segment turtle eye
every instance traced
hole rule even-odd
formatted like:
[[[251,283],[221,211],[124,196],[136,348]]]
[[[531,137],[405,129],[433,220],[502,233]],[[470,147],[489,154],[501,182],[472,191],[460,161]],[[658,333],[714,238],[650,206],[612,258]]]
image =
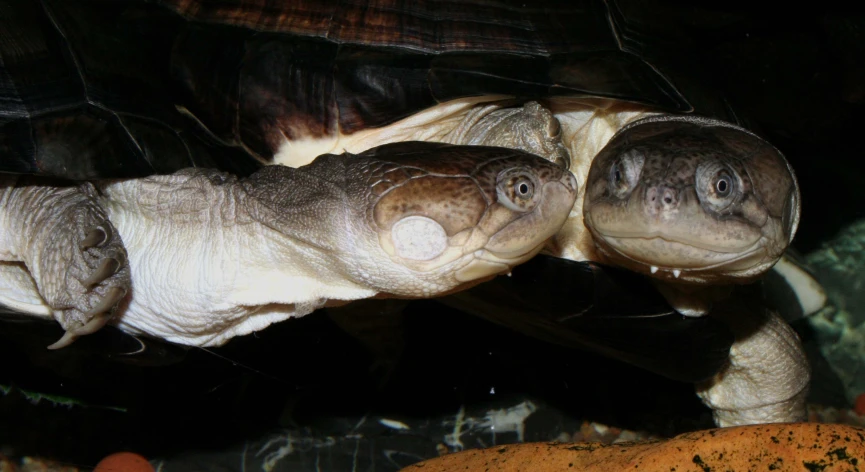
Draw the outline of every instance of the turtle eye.
[[[622,155],[614,161],[610,168],[609,177],[609,187],[612,194],[620,198],[628,194],[636,185],[640,177],[643,165],[645,159],[642,153],[632,150]]]
[[[721,173],[717,178],[714,186],[716,194],[720,197],[724,197],[728,196],[731,192],[733,183],[732,182],[732,177],[725,173]]]
[[[696,174],[696,188],[699,200],[713,210],[719,212],[724,211],[734,203],[739,192],[739,179],[735,171],[724,164],[720,163],[708,163],[699,165]]]
[[[517,179],[513,186],[514,193],[516,198],[524,200],[530,200],[534,194],[534,184],[531,180],[523,177]]]
[[[515,169],[503,172],[499,177],[496,188],[499,203],[512,210],[523,212],[531,210],[535,205],[539,197],[536,190],[539,188],[539,181],[537,176],[530,172],[524,169]]]

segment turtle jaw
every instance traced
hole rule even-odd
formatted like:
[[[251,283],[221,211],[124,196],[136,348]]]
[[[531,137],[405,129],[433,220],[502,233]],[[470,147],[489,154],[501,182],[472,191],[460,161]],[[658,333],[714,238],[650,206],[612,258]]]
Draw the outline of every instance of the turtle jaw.
[[[654,278],[671,282],[697,284],[715,283],[749,282],[771,268],[777,260],[768,250],[762,237],[752,244],[737,251],[712,249],[706,247],[668,239],[661,236],[652,236],[624,235],[620,236],[606,235],[592,230],[596,245],[607,262],[639,272]]]
[[[491,251],[481,249],[472,254],[466,264],[454,273],[455,280],[461,284],[467,284],[476,281],[480,282],[497,275],[508,272],[514,267],[527,261],[536,255],[543,249],[544,245],[541,244],[522,254],[514,255],[501,256]]]

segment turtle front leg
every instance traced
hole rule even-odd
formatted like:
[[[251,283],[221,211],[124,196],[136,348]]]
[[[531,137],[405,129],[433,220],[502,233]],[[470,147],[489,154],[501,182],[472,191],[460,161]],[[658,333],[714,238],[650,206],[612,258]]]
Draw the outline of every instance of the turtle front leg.
[[[751,424],[793,422],[803,421],[807,418],[805,402],[810,380],[810,368],[798,335],[777,313],[768,309],[750,309],[741,302],[732,301],[716,308],[710,316],[719,316],[729,325],[735,336],[735,342],[731,348],[728,365],[709,380],[697,385],[697,394],[712,411],[715,422],[720,427]]]
[[[96,191],[92,184],[63,184],[35,177],[0,176],[0,260],[23,263],[33,280],[42,300],[67,333],[48,349],[57,349],[68,345],[79,336],[96,332],[109,321],[117,305],[125,296],[130,287],[130,273],[127,263],[127,255],[119,234],[96,199]]]

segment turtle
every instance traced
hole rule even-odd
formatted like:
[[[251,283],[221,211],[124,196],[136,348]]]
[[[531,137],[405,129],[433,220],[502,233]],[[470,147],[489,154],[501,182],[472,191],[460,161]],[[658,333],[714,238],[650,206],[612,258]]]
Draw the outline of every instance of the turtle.
[[[533,257],[563,225],[576,199],[576,178],[563,167],[535,155],[505,148],[455,146],[438,143],[405,146],[398,142],[355,155],[323,155],[304,167],[268,166],[243,179],[217,170],[189,168],[164,176],[100,181],[83,185],[59,185],[17,176],[3,176],[1,203],[5,229],[4,252],[16,263],[3,268],[6,289],[0,300],[19,310],[55,317],[67,333],[49,348],[57,349],[104,326],[117,303],[124,301],[121,328],[182,344],[214,346],[277,321],[310,313],[325,305],[378,296],[431,297],[468,287]],[[163,283],[130,285],[130,281],[158,277]],[[201,260],[205,254],[220,254],[214,261]],[[213,263],[199,278],[196,272]],[[35,201],[44,210],[33,212]]]
[[[501,147],[542,157],[553,166],[533,161],[563,187],[558,203],[575,197],[567,216],[544,250],[558,259],[619,265],[652,279],[678,313],[688,316],[721,315],[738,335],[727,367],[700,389],[720,425],[802,419],[809,370],[795,333],[775,313],[730,294],[732,285],[753,282],[778,263],[799,225],[799,190],[793,170],[776,148],[749,130],[723,119],[730,115],[709,93],[682,93],[692,85],[683,76],[669,77],[656,66],[664,60],[629,44],[622,12],[614,2],[586,0],[565,5],[510,2],[430,2],[415,6],[385,3],[335,4],[173,0],[113,2],[101,0],[23,2],[11,0],[2,5],[7,36],[2,41],[4,92],[0,129],[0,171],[29,177],[5,179],[2,225],[5,233],[48,212],[42,200],[15,197],[23,182],[52,193],[69,192],[88,202],[97,216],[73,235],[52,228],[43,233],[48,241],[61,234],[95,272],[58,268],[44,274],[9,255],[11,245],[4,242],[6,295],[28,293],[30,302],[52,297],[21,287],[35,279],[74,272],[81,288],[92,285],[60,345],[100,327],[109,317],[91,315],[112,312],[119,327],[175,341],[210,345],[265,326],[277,300],[258,294],[282,281],[272,271],[249,272],[249,297],[234,304],[264,306],[242,329],[213,336],[187,336],[189,329],[212,327],[213,320],[179,316],[159,327],[128,312],[131,301],[150,293],[142,312],[159,312],[159,290],[190,286],[212,289],[204,273],[225,265],[215,251],[183,252],[165,222],[148,230],[163,241],[149,241],[127,231],[154,223],[142,213],[164,211],[160,187],[198,195],[178,207],[171,217],[195,224],[203,213],[231,214],[239,209],[200,187],[256,191],[266,202],[284,197],[287,191],[265,178],[294,168],[315,174],[348,169],[392,152],[470,155]],[[136,274],[127,293],[128,278],[145,259],[157,265],[160,244],[196,263],[164,276]],[[407,214],[406,234],[439,241],[457,234],[422,213]],[[510,235],[529,239],[513,262],[523,262],[558,223],[552,214],[541,230]],[[396,186],[427,171],[419,157],[372,188]],[[413,243],[403,250],[378,238],[382,246],[427,258],[441,249],[440,242]],[[517,193],[536,188],[541,178],[530,172],[503,187]],[[472,274],[473,282],[511,270],[512,264],[497,264]],[[430,297],[467,287],[450,285],[403,295]],[[448,197],[437,203],[444,218],[462,218]],[[439,185],[410,192],[412,198],[439,199]],[[373,297],[388,290],[357,290],[341,299]],[[289,224],[314,224],[323,216],[311,213]],[[313,292],[313,300],[299,314],[325,303]],[[207,309],[232,310],[216,298]],[[510,211],[520,206],[495,193]],[[326,190],[300,178],[317,193]],[[261,249],[276,260],[262,240]]]

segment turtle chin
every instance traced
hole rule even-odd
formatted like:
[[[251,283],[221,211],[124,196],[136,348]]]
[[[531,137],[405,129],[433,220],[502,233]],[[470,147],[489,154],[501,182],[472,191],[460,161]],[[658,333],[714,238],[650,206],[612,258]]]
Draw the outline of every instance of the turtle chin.
[[[640,237],[634,236],[622,237],[594,234],[595,243],[609,263],[624,267],[647,275],[654,278],[672,282],[700,284],[711,283],[747,283],[760,276],[774,265],[778,258],[770,256],[762,240],[734,251],[713,249],[657,237]]]

